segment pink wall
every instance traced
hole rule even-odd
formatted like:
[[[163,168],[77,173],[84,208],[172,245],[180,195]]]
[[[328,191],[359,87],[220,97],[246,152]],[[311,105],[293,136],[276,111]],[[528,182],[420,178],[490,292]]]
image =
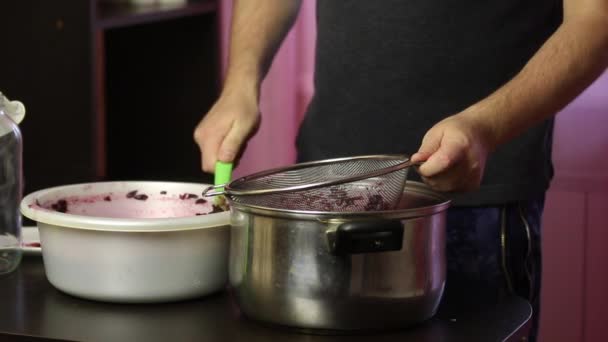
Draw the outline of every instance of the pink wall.
[[[555,132],[553,157],[556,171],[555,178],[548,194],[543,226],[544,268],[544,283],[542,291],[542,314],[541,331],[542,341],[608,341],[608,247],[608,232],[606,224],[608,217],[608,72],[598,80],[557,116]]]
[[[542,300],[541,340],[554,342],[569,341],[608,341],[608,247],[608,230],[606,224],[608,215],[608,73],[557,116],[554,145],[554,158],[556,177],[548,194],[543,226],[544,232],[544,280]],[[263,117],[261,130],[251,141],[234,175],[239,176],[268,168],[293,163],[295,156],[294,141],[300,119],[312,92],[313,57],[314,49],[314,1],[303,1],[303,6],[297,23],[283,45],[263,85],[261,109]],[[230,1],[221,1],[224,47],[226,42],[230,15]]]

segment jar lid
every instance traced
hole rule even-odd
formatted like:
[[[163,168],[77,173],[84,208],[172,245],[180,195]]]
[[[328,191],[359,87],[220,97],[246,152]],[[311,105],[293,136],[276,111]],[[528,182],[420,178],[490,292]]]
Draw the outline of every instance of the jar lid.
[[[18,125],[23,119],[25,115],[25,106],[21,102],[17,101],[11,101],[0,92],[0,109],[6,114]]]

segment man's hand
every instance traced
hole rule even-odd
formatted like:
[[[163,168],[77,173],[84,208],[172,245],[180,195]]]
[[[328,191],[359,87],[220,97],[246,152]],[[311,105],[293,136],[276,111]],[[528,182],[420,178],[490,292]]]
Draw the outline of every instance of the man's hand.
[[[256,132],[259,127],[260,119],[257,97],[253,95],[249,96],[241,93],[224,93],[215,104],[195,129],[194,134],[194,138],[199,146],[202,157],[202,169],[207,172],[213,172],[217,160],[225,162],[236,162],[248,139]]]
[[[455,191],[469,191],[477,189],[481,182],[487,157],[492,148],[486,129],[464,114],[458,114],[447,118],[436,124],[425,134],[419,151],[412,156],[413,162],[426,161],[417,169],[424,181],[435,190],[448,192]]]

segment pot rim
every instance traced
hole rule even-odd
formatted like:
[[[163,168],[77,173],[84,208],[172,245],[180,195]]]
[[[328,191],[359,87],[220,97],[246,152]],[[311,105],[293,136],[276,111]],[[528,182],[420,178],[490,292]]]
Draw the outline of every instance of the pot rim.
[[[332,219],[348,220],[359,219],[376,219],[380,218],[393,219],[397,219],[413,218],[432,215],[447,210],[451,204],[451,200],[439,193],[434,191],[426,184],[419,182],[408,180],[403,191],[411,192],[435,199],[439,202],[436,204],[413,208],[378,211],[366,212],[339,212],[309,211],[282,209],[259,206],[235,202],[226,196],[232,210],[260,215],[264,216],[308,220],[322,221]]]

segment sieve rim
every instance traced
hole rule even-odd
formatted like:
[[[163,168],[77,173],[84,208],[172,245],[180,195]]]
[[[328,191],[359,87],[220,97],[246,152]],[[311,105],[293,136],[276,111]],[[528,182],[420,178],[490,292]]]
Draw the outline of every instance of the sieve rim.
[[[300,163],[284,167],[280,167],[262,171],[236,179],[224,185],[224,194],[234,197],[254,195],[264,195],[291,192],[318,188],[348,183],[384,175],[410,167],[421,163],[411,162],[410,156],[403,154],[377,154],[375,155],[368,155],[336,158]],[[285,187],[268,189],[240,190],[232,188],[234,185],[243,183],[278,173],[331,164],[361,160],[368,160],[371,159],[394,160],[403,160],[397,164],[378,169],[370,172],[366,172],[355,176],[351,176],[333,180]]]

